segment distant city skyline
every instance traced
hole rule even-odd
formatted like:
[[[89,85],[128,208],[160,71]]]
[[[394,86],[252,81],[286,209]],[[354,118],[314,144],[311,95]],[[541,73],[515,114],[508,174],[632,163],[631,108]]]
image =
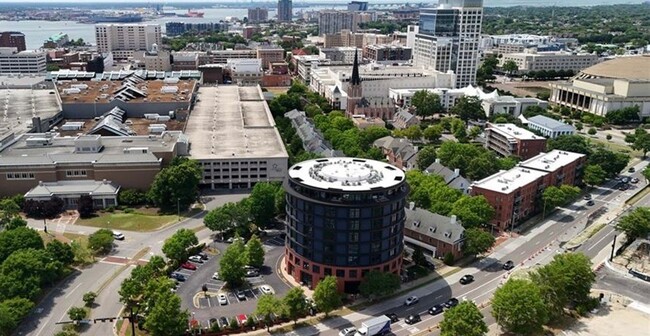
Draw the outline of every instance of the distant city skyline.
[[[640,4],[644,2],[643,0],[594,0],[574,1],[569,5],[560,0],[549,1],[543,0],[484,0],[485,7],[496,6],[500,7],[525,5],[534,6],[560,6],[564,7],[577,6],[589,6],[619,4]],[[20,4],[31,3],[61,4],[80,3],[88,4],[97,3],[138,3],[141,1],[119,0],[96,0],[92,1],[78,0],[68,0],[64,1],[56,0],[26,0],[22,1],[8,0],[0,0],[0,3],[16,3]],[[235,3],[249,3],[252,1],[230,0],[194,0],[190,1],[176,0],[152,0],[148,1],[143,1],[140,3],[150,3],[170,5],[179,4],[186,5],[196,3],[202,3],[216,5],[222,3],[226,3],[230,4]],[[346,4],[350,2],[349,0],[298,0],[293,2],[297,4],[310,3],[317,4],[321,2]],[[411,0],[377,0],[373,1],[367,1],[371,4],[380,4],[409,3],[414,4],[419,2]],[[277,3],[277,0],[253,0],[252,3]],[[425,3],[435,4],[439,1],[419,1]]]

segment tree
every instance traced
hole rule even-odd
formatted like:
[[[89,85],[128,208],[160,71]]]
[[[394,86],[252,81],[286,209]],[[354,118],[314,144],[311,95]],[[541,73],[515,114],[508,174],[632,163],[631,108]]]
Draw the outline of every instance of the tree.
[[[248,232],[248,228],[250,213],[250,211],[245,202],[241,202],[235,203],[229,202],[218,208],[211,210],[204,218],[204,224],[210,229],[214,231],[227,232],[234,230],[238,232]]]
[[[426,146],[420,150],[417,155],[418,155],[417,159],[416,160],[417,166],[420,170],[424,170],[428,167],[433,163],[435,162],[436,156],[436,151],[435,147],[431,146]]]
[[[504,157],[499,159],[499,166],[500,170],[508,170],[514,168],[518,163],[520,158],[512,156],[507,156],[509,157]]]
[[[531,279],[538,287],[551,317],[559,317],[570,303],[583,304],[588,301],[591,288],[595,280],[595,274],[591,268],[591,260],[582,253],[565,253],[556,255],[550,263],[540,268],[535,272],[531,273]]]
[[[26,227],[27,225],[27,221],[23,219],[23,218],[19,216],[16,216],[12,218],[3,226],[7,230],[12,230],[21,227]]]
[[[607,175],[603,168],[597,165],[590,164],[585,167],[584,171],[583,182],[588,185],[593,186],[599,185],[603,183]]]
[[[195,201],[198,194],[198,186],[202,176],[202,171],[197,161],[182,157],[176,157],[168,167],[162,169],[156,176],[148,193],[148,198],[157,206],[166,211],[171,211],[179,209],[186,209]]]
[[[588,139],[582,136],[578,135],[562,135],[554,139],[549,139],[547,143],[547,150],[550,151],[555,149],[559,150],[572,152],[584,154],[589,155],[591,154],[591,145]]]
[[[595,148],[588,158],[587,164],[599,165],[607,174],[608,177],[613,177],[619,174],[627,165],[630,159],[629,155],[622,153],[616,153],[611,151],[607,149],[602,146],[595,146]]]
[[[81,218],[87,218],[91,217],[94,213],[94,202],[91,196],[87,195],[83,195],[78,199],[77,209]]]
[[[59,261],[64,265],[71,265],[74,261],[74,253],[71,245],[62,242],[58,240],[52,240],[46,245],[45,249],[51,257]]]
[[[332,311],[342,305],[341,295],[338,292],[337,279],[333,276],[327,276],[319,281],[314,291],[313,297],[315,305],[319,308],[320,311],[324,312],[326,316]]]
[[[220,277],[232,288],[239,286],[243,281],[245,274],[243,257],[245,252],[245,248],[243,242],[239,239],[235,239],[231,245],[226,249],[220,261]]]
[[[418,125],[414,125],[402,130],[395,130],[393,134],[397,137],[404,137],[412,141],[416,141],[421,139],[422,137],[422,133],[421,129]]]
[[[628,107],[617,110],[610,111],[604,116],[609,123],[617,125],[624,125],[633,122],[639,121],[640,109],[638,105]]]
[[[650,166],[646,166],[646,167],[642,172],[642,174],[646,180],[646,182],[650,181]]]
[[[275,215],[275,193],[278,188],[275,184],[267,183],[256,183],[249,197],[250,203],[250,214],[254,223],[261,228],[265,228]]]
[[[56,336],[79,336],[79,333],[72,329],[67,329],[65,326],[64,329],[61,331],[60,331],[53,335]]]
[[[27,315],[33,307],[34,303],[27,299],[23,298],[12,298],[0,302],[0,335],[5,336],[11,335],[13,330],[17,327],[22,319],[27,316]]]
[[[422,249],[418,246],[417,245],[414,249],[413,253],[411,258],[415,264],[421,266],[425,266],[427,265],[427,261]]]
[[[650,151],[650,134],[643,128],[637,128],[633,134],[627,134],[625,141],[627,142],[631,142],[631,146],[633,149],[642,151],[644,160],[645,159],[648,151]]]
[[[20,209],[20,207],[13,199],[9,198],[5,198],[0,201],[0,212],[2,212],[2,221],[7,221],[12,218],[19,215]]]
[[[432,92],[426,90],[422,90],[416,92],[412,98],[412,104],[416,109],[416,113],[424,119],[428,116],[444,112],[444,108],[441,103],[440,96]]]
[[[144,193],[135,189],[125,189],[120,191],[118,198],[119,203],[123,205],[130,205],[128,206],[140,205],[146,203],[147,201],[146,193]]]
[[[263,266],[264,262],[265,252],[262,243],[259,238],[255,235],[253,235],[246,244],[245,249],[245,256],[246,264],[255,267],[259,268]]]
[[[188,324],[189,311],[185,310],[181,310],[181,299],[176,295],[170,291],[163,291],[158,297],[155,306],[149,311],[144,325],[145,329],[152,333],[155,336],[174,336],[184,334]]]
[[[393,294],[400,286],[400,279],[396,274],[377,271],[374,270],[367,273],[360,284],[359,289],[361,295],[367,298],[375,298]]]
[[[273,295],[269,294],[263,294],[259,299],[256,307],[255,314],[264,317],[264,322],[267,327],[267,331],[269,331],[272,324],[272,315],[279,315],[281,308],[281,301]]]
[[[592,127],[590,129],[589,127],[588,134],[591,135],[595,135],[597,132],[596,128]]]
[[[494,217],[495,211],[484,196],[480,195],[471,197],[467,196],[462,197],[454,203],[450,214],[456,215],[461,222],[464,228],[478,227],[486,224]]]
[[[581,192],[580,188],[579,188],[575,186],[564,184],[560,186],[560,190],[564,193],[565,200],[564,201],[565,204],[569,202],[574,200],[577,196],[578,197]]]
[[[198,239],[196,235],[193,230],[187,229],[179,229],[170,237],[166,239],[163,245],[162,250],[166,257],[179,263],[185,261],[188,257],[188,250],[189,248],[198,244]]]
[[[483,131],[482,130],[479,126],[472,126],[474,127],[470,128],[470,131],[468,135],[470,139],[474,139],[478,137]]]
[[[492,314],[498,323],[504,330],[518,334],[531,335],[541,330],[543,325],[548,321],[548,313],[539,288],[533,283],[527,280],[514,279],[510,279],[501,287],[496,290],[492,300]]]
[[[107,253],[111,251],[113,244],[114,239],[113,232],[108,229],[100,229],[89,235],[88,240],[88,247],[96,253]]]
[[[84,301],[86,307],[92,307],[97,296],[97,293],[90,291],[92,292],[88,292],[84,293],[83,297],[83,301]]]
[[[446,265],[450,266],[454,264],[455,260],[455,259],[454,255],[450,252],[447,252],[444,256],[443,261]]]
[[[285,311],[290,320],[293,320],[295,325],[298,318],[306,314],[308,307],[305,298],[303,288],[295,287],[290,289],[282,300]]]
[[[563,191],[559,188],[555,186],[548,186],[544,191],[542,197],[543,203],[543,216],[545,216],[546,210],[547,208],[552,209],[563,204],[566,200],[566,196]]]
[[[38,232],[28,227],[20,227],[15,229],[0,232],[0,264],[4,261],[13,253],[19,250],[32,248],[35,249],[43,249],[44,247],[43,241]]]
[[[87,311],[82,307],[71,307],[68,311],[68,315],[71,320],[77,322],[77,323],[87,317]]]
[[[516,62],[512,60],[509,60],[505,61],[502,67],[504,71],[511,75],[516,72],[518,71],[518,66]]]
[[[445,311],[443,319],[440,324],[441,336],[481,336],[486,335],[488,331],[488,327],[484,320],[484,318],[478,307],[471,301],[463,301],[455,307],[446,311]]]
[[[423,132],[423,137],[427,140],[431,142],[435,142],[439,140],[444,130],[443,129],[440,125],[434,125],[426,128]]]
[[[495,239],[493,235],[481,229],[477,228],[470,228],[465,231],[465,238],[464,253],[468,255],[478,255],[486,252],[490,250],[495,243]]]
[[[628,241],[632,241],[640,237],[646,237],[650,232],[650,208],[644,207],[637,207],[628,214],[621,218],[616,225],[616,229],[625,232],[627,237]]]

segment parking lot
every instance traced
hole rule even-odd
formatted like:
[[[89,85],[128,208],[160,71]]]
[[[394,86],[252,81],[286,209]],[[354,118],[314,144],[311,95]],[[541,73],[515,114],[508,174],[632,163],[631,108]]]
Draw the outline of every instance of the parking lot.
[[[281,296],[287,292],[289,287],[279,276],[275,268],[284,252],[284,239],[278,235],[264,240],[265,258],[265,264],[259,271],[259,276],[246,278],[247,284],[238,290],[226,289],[224,280],[213,279],[213,274],[218,271],[221,253],[213,256],[202,263],[191,262],[197,266],[196,270],[179,269],[178,272],[186,277],[186,282],[181,282],[176,293],[182,298],[182,307],[190,310],[203,326],[209,325],[208,320],[223,317],[230,319],[236,315],[253,313],[257,305],[257,300],[262,294],[259,287],[263,285],[269,286],[276,295]],[[229,244],[222,242],[215,242],[210,245],[223,253]],[[226,298],[226,304],[219,304],[219,294],[224,294]],[[203,285],[208,288],[207,297],[203,297]],[[239,290],[243,291],[240,297],[236,294]]]

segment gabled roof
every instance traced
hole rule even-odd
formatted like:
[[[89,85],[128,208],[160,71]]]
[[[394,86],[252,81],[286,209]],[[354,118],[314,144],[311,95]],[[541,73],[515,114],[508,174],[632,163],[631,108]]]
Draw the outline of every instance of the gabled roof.
[[[391,136],[387,136],[376,140],[373,144],[375,147],[379,147],[388,150],[392,151],[394,155],[399,156],[402,160],[407,161],[411,159],[416,155],[418,151],[416,147],[411,144],[408,140],[401,138],[395,138]]]
[[[437,158],[436,161],[429,166],[425,169],[425,173],[438,175],[442,177],[444,181],[448,186],[461,191],[466,192],[471,184],[469,180],[459,174],[458,170],[453,170],[441,164]]]
[[[456,220],[455,216],[449,217],[433,213],[424,209],[414,207],[414,208],[407,207],[405,210],[406,219],[405,220],[405,228],[450,244],[455,244],[464,240],[464,229],[460,222]]]
[[[539,115],[528,118],[528,122],[553,130],[562,129],[573,129],[573,126],[569,125],[557,120],[542,115]]]

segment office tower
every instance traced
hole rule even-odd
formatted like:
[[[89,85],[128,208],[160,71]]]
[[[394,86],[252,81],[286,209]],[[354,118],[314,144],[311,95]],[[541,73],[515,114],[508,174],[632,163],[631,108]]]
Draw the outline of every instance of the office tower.
[[[277,15],[277,20],[280,22],[291,22],[292,20],[293,14],[292,1],[290,0],[279,0],[278,2]]]
[[[113,57],[117,59],[124,59],[133,56],[133,51],[146,51],[151,50],[154,44],[162,46],[161,27],[157,24],[98,24],[94,26],[98,51],[102,53],[109,52],[113,52]]]
[[[257,8],[249,8],[248,11],[248,22],[251,23],[258,23],[263,22],[268,20],[268,10],[269,9],[256,7]]]
[[[406,199],[409,188],[403,171],[389,164],[377,161],[357,158],[325,158],[301,162],[290,168],[284,182],[286,197],[287,238],[285,244],[285,266],[288,274],[311,289],[315,288],[320,280],[329,275],[336,276],[339,292],[357,293],[359,285],[368,271],[374,270],[399,275],[402,264]]]
[[[477,66],[479,59],[479,46],[483,11],[482,0],[441,0],[437,8],[422,9],[420,13],[420,20],[419,31],[415,37],[414,65],[434,68],[436,70],[444,72],[451,70],[457,75],[456,87],[460,88],[475,84]]]
[[[348,5],[347,10],[350,11],[367,11],[368,9],[368,2],[366,1],[351,1]]]
[[[26,50],[25,35],[19,32],[8,31],[6,32],[0,32],[0,47],[5,48],[17,48],[18,52]]]
[[[340,32],[343,30],[349,30],[355,33],[357,26],[354,12],[330,10],[324,10],[319,12],[319,35],[328,34],[335,34]]]

